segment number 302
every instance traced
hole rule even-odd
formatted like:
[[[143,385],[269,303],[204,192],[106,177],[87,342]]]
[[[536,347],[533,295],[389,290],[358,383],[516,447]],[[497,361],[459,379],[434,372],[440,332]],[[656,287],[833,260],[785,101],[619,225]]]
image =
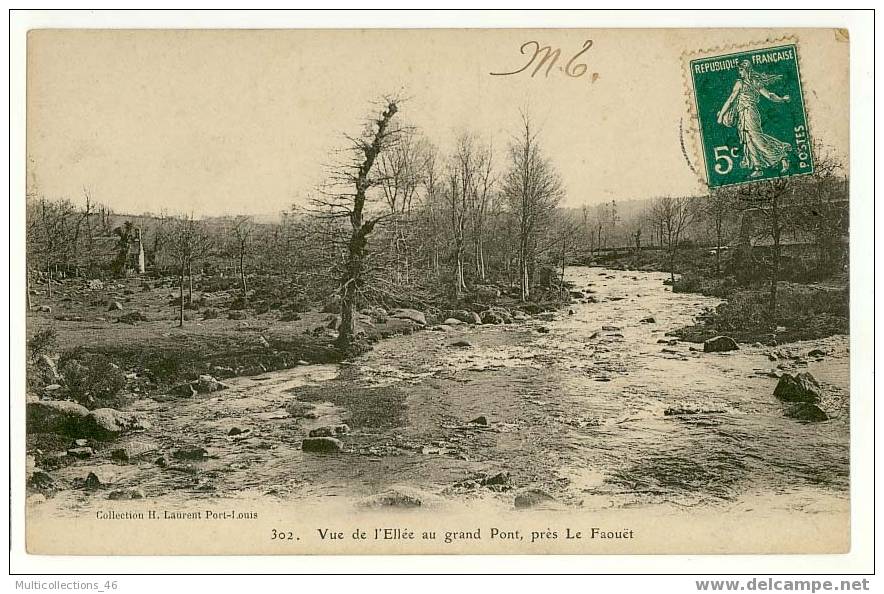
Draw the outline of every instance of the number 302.
[[[295,538],[293,532],[289,531],[279,531],[275,529],[272,529],[271,536],[271,540],[294,540]]]
[[[734,159],[738,158],[739,147],[718,146],[714,148],[715,165],[714,170],[720,175],[726,175],[732,171]]]

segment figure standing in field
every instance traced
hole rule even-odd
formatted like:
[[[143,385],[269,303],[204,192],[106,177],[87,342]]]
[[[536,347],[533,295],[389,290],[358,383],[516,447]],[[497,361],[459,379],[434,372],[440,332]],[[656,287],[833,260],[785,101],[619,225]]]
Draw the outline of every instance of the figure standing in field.
[[[762,169],[781,164],[783,174],[789,169],[788,153],[792,150],[791,145],[763,132],[758,104],[760,95],[775,103],[789,102],[791,98],[787,95],[779,96],[765,88],[770,84],[781,79],[781,75],[767,74],[756,72],[748,60],[742,60],[738,66],[739,76],[730,95],[717,114],[717,122],[728,127],[736,127],[743,152],[740,164],[744,169],[751,169],[750,177],[758,177],[762,175]]]

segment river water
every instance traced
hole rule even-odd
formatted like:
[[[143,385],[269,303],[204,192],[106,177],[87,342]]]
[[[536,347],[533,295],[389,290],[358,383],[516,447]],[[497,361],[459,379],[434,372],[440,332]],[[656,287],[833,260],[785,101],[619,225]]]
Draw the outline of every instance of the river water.
[[[448,331],[425,331],[381,341],[373,350],[346,366],[316,365],[230,381],[230,390],[178,402],[138,401],[134,406],[152,420],[155,429],[131,439],[151,442],[166,456],[185,445],[207,448],[207,460],[156,465],[154,455],[128,465],[92,459],[57,471],[60,478],[73,480],[91,469],[116,487],[139,487],[150,498],[166,501],[247,497],[283,501],[363,498],[403,484],[459,505],[481,498],[512,506],[512,491],[531,487],[549,493],[559,505],[591,510],[663,505],[678,508],[785,509],[810,512],[846,508],[849,497],[849,357],[847,336],[773,347],[743,345],[736,352],[705,354],[665,334],[692,322],[704,307],[717,305],[718,299],[689,294],[675,294],[663,283],[667,274],[573,267],[567,273],[577,289],[589,291],[596,303],[575,303],[549,319],[504,326],[459,327]],[[784,407],[773,395],[777,371],[811,371],[828,394],[821,405],[831,418],[824,423],[803,423],[784,417]],[[299,443],[311,428],[345,421],[353,426],[343,453],[329,456],[301,452]],[[510,473],[511,491],[462,488],[468,478],[500,471]],[[90,505],[91,496],[73,490],[55,497],[57,507],[72,509]],[[315,419],[290,416],[292,401],[310,401]],[[479,414],[488,418],[485,428],[468,425]],[[231,427],[249,430],[241,436],[227,436]],[[825,357],[808,358],[811,349],[823,349]],[[462,339],[470,346],[451,346]]]

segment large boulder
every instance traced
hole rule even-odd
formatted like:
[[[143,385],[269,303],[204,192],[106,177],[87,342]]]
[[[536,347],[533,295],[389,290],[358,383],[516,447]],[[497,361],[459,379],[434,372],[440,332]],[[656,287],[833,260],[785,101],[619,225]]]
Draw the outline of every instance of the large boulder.
[[[343,450],[343,445],[341,441],[332,437],[309,437],[302,440],[302,451],[309,452],[329,453],[340,452]]]
[[[412,309],[403,308],[405,309],[398,309],[391,312],[390,317],[409,320],[419,325],[424,326],[428,324],[425,316],[422,312]]]
[[[481,313],[481,320],[483,324],[507,324],[512,323],[513,319],[509,311],[504,308],[498,307],[493,307]]]
[[[229,387],[210,375],[200,375],[198,379],[193,384],[194,388],[201,393],[210,393],[226,389]]]
[[[525,509],[533,507],[540,506],[554,502],[555,500],[551,495],[540,489],[529,489],[516,495],[514,499],[514,507],[517,509]]]
[[[804,422],[820,422],[828,420],[828,416],[820,407],[815,404],[806,402],[799,402],[788,407],[785,412],[786,416]]]
[[[59,433],[69,435],[76,434],[80,426],[89,413],[88,409],[81,405],[70,401],[49,401],[29,400],[26,406],[27,430],[31,433]]]
[[[389,490],[364,498],[356,504],[360,507],[369,508],[398,508],[407,509],[421,507],[439,507],[444,504],[444,500],[437,495],[407,486],[393,486]]]
[[[454,319],[467,324],[481,324],[481,318],[477,313],[467,310],[454,310],[446,312],[444,315],[451,319]]]
[[[111,457],[114,461],[123,462],[130,462],[138,458],[154,452],[158,451],[159,447],[156,443],[141,441],[132,441],[122,447],[111,450]]]
[[[360,312],[361,314],[368,317],[372,323],[382,323],[386,322],[389,315],[387,311],[383,307],[377,306],[365,307]]]
[[[129,432],[149,429],[151,425],[136,413],[125,412],[110,408],[101,408],[91,411],[82,421],[80,427],[80,434],[89,437],[102,441],[109,441]]]
[[[735,340],[727,336],[717,336],[704,342],[704,352],[724,352],[738,350],[739,348]]]
[[[784,401],[791,402],[801,402],[814,404],[820,402],[823,394],[822,388],[815,378],[809,373],[804,372],[793,375],[785,372],[779,380],[774,392],[774,396]]]

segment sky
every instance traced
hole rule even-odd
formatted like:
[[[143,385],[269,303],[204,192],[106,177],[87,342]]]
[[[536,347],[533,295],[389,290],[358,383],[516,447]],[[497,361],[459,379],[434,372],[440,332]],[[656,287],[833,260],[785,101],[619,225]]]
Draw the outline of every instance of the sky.
[[[271,214],[304,202],[323,179],[333,151],[346,146],[344,134],[358,135],[377,98],[395,92],[407,97],[399,114],[445,152],[459,133],[470,130],[494,145],[497,168],[504,168],[506,145],[518,130],[521,110],[527,110],[538,126],[543,149],[562,175],[566,190],[565,206],[673,195],[702,194],[705,186],[690,169],[681,148],[679,126],[682,121],[689,158],[697,168],[685,73],[685,56],[701,50],[791,36],[797,40],[811,136],[821,139],[846,161],[848,142],[848,43],[831,30],[596,30],[586,29],[510,30],[221,30],[213,31],[57,30],[31,31],[28,46],[28,190],[50,198],[82,199],[84,192],[118,212],[193,212],[198,215]],[[545,66],[533,77],[534,65],[515,75],[491,75],[521,69],[532,55],[531,40],[562,50],[547,76]],[[589,39],[592,46],[569,63]]]

